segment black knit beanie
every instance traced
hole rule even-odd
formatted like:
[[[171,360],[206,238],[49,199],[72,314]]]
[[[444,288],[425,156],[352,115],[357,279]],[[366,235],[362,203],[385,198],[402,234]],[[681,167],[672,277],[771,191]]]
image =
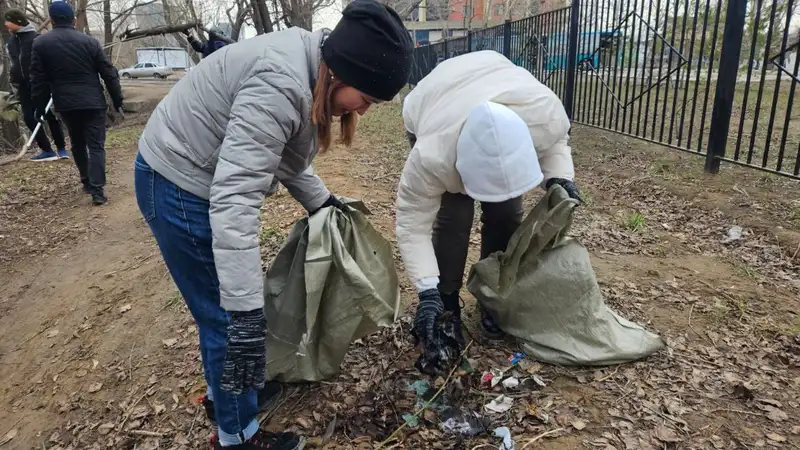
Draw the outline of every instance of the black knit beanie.
[[[30,23],[22,10],[16,9],[10,9],[5,12],[4,16],[4,20],[15,24],[21,26],[26,26]]]
[[[374,0],[355,0],[344,9],[341,19],[324,43],[322,49],[323,59],[335,76],[343,82],[370,96],[387,101],[392,99],[407,82],[410,72],[412,59],[413,43],[399,16],[393,9]]]

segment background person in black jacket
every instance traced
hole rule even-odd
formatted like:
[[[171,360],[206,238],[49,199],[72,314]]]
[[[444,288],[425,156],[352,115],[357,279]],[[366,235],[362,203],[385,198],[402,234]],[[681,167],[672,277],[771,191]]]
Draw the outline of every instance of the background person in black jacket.
[[[114,110],[122,114],[123,97],[117,71],[107,58],[97,40],[74,29],[75,16],[72,7],[64,1],[54,1],[48,9],[54,29],[34,40],[31,67],[31,93],[38,110],[43,110],[52,92],[55,107],[67,125],[71,141],[73,157],[80,173],[81,180],[86,191],[91,194],[93,203],[99,206],[107,201],[104,192],[105,180],[105,124],[107,107],[100,78],[102,78],[113,102]]]
[[[187,36],[187,40],[195,51],[202,54],[204,59],[214,52],[228,44],[224,38],[225,36],[224,32],[219,27],[214,27],[208,31],[208,41],[204,44],[194,37],[188,29],[182,32]]]
[[[21,10],[15,9],[9,9],[4,13],[5,27],[13,34],[7,45],[11,67],[11,82],[14,86],[19,100],[25,123],[32,133],[41,117],[35,116],[35,106],[31,98],[30,85],[30,71],[32,47],[34,40],[39,34]],[[42,127],[37,134],[35,139],[41,150],[39,154],[31,158],[34,161],[52,161],[58,159],[69,159],[68,153],[65,148],[65,139],[60,123],[53,113],[49,112],[46,117],[54,141],[57,147],[57,152],[53,150],[47,135]]]

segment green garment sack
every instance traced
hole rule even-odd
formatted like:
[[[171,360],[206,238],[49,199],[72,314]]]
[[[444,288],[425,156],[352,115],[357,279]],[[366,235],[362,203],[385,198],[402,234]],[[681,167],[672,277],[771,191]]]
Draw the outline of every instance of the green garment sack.
[[[483,307],[489,311],[501,329],[518,340],[523,351],[536,360],[553,364],[569,366],[594,366],[618,364],[644,358],[664,347],[664,342],[660,337],[621,317],[606,306],[592,267],[588,251],[574,238],[567,236],[577,202],[569,198],[565,190],[555,184],[527,216],[512,237],[505,252],[497,252],[475,264],[470,271],[467,287]]]
[[[351,343],[393,323],[399,317],[400,299],[398,277],[390,243],[373,228],[365,216],[369,212],[361,202],[348,201],[349,210],[344,212],[334,207],[327,208],[296,223],[282,248],[268,269],[265,279],[265,303],[264,310],[268,325],[267,348],[267,379],[285,382],[319,381],[336,375]]]

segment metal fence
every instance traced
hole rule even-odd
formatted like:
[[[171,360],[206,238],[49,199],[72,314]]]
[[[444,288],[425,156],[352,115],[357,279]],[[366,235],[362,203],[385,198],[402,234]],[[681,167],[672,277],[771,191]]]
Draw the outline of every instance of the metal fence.
[[[558,94],[574,122],[611,131],[706,157],[706,171],[717,173],[721,160],[800,179],[800,104],[797,100],[800,63],[800,31],[793,29],[792,18],[797,16],[798,0],[580,0],[573,0],[572,6],[485,29],[416,49],[410,84],[415,84],[441,61],[463,53],[487,49],[496,50],[529,71]]]

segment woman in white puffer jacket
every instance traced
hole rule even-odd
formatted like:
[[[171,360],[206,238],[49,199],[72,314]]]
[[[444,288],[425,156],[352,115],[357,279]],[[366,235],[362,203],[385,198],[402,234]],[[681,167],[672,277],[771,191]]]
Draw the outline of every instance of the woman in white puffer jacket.
[[[479,51],[444,61],[422,80],[405,99],[403,110],[404,124],[413,148],[403,170],[397,196],[397,233],[398,245],[409,276],[416,287],[420,298],[414,332],[426,350],[418,365],[423,371],[434,373],[443,370],[449,361],[460,349],[444,349],[435,329],[436,320],[443,311],[452,311],[457,319],[456,335],[461,343],[459,291],[462,285],[476,200],[482,202],[481,258],[505,249],[511,236],[523,219],[522,194],[540,185],[561,184],[573,198],[580,200],[574,177],[571,149],[568,144],[570,123],[559,97],[526,70],[515,65],[501,54],[493,51]],[[488,314],[482,312],[482,329],[487,338],[500,339],[504,335]]]

